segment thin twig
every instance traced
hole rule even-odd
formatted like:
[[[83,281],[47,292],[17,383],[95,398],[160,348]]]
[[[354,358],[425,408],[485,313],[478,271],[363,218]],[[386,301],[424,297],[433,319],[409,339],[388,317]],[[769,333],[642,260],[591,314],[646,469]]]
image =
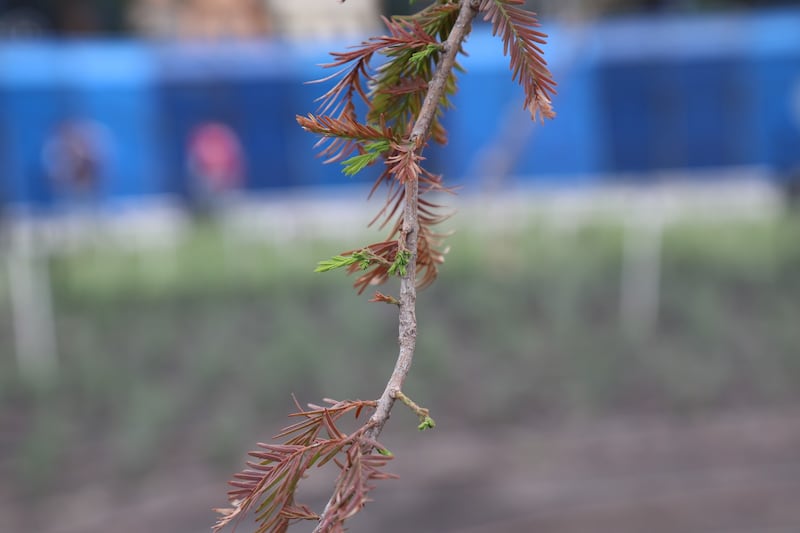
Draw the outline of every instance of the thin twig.
[[[419,227],[418,218],[418,181],[416,177],[405,182],[405,201],[403,215],[403,225],[400,237],[405,248],[411,256],[401,282],[399,301],[399,353],[394,369],[380,398],[374,413],[368,422],[369,428],[365,435],[367,441],[376,441],[388,419],[398,393],[402,391],[402,387],[411,366],[415,350],[417,331],[416,306],[416,273],[417,243]],[[443,46],[444,52],[441,61],[428,86],[428,90],[408,140],[416,152],[420,153],[428,135],[436,113],[437,108],[446,88],[447,81],[454,67],[456,58],[463,42],[470,31],[472,19],[478,14],[478,0],[461,0],[459,13],[453,28]],[[320,521],[313,533],[324,533],[322,527],[334,502],[335,494],[329,501],[320,517]]]
[[[416,270],[418,219],[418,180],[408,180],[405,185],[405,200],[401,238],[405,238],[405,247],[411,254],[406,273],[401,279],[399,325],[399,353],[395,367],[374,413],[369,422],[371,428],[367,435],[376,440],[387,420],[394,403],[396,391],[401,391],[412,362],[415,349],[417,328],[416,313]],[[447,80],[454,66],[457,55],[462,43],[469,32],[471,23],[478,11],[478,2],[474,0],[462,0],[459,15],[452,30],[443,46],[445,51],[441,61],[430,83],[418,117],[410,134],[410,139],[415,145],[415,150],[420,151],[433,121],[438,104],[445,91]]]

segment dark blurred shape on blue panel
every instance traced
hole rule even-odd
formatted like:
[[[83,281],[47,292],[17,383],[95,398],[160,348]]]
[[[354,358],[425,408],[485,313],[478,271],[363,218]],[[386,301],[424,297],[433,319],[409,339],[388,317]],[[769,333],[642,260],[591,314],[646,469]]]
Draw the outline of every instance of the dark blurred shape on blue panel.
[[[292,185],[285,127],[294,121],[294,115],[287,104],[290,79],[287,75],[290,63],[281,46],[273,43],[242,43],[221,45],[200,43],[161,45],[158,49],[160,131],[163,135],[169,192],[185,196],[189,195],[190,178],[187,169],[187,146],[192,132],[200,125],[211,121],[224,124],[235,132],[241,140],[247,167],[243,185],[246,190],[255,191]]]

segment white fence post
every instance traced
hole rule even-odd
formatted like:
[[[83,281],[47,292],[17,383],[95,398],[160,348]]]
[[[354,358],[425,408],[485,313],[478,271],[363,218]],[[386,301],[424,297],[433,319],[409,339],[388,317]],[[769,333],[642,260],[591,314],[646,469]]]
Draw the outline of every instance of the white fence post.
[[[23,222],[15,225],[7,261],[17,362],[21,377],[34,381],[40,381],[52,378],[57,370],[57,347],[49,271],[46,260],[40,256],[35,244],[34,232],[29,222]]]
[[[620,313],[622,331],[629,337],[635,339],[645,339],[651,335],[657,323],[660,301],[660,269],[663,226],[662,214],[658,206],[647,205],[635,208],[634,212],[626,219],[623,238],[623,252],[621,274]]]

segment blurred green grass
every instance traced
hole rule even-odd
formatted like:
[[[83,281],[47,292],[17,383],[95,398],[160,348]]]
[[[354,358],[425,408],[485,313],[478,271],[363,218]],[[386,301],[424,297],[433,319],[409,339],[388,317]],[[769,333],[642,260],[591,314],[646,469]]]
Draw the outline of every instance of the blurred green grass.
[[[129,479],[171,461],[191,461],[229,470],[237,465],[246,447],[280,429],[294,393],[302,403],[326,397],[378,397],[396,357],[396,312],[392,306],[365,303],[370,295],[356,295],[342,273],[313,274],[315,263],[355,244],[316,241],[276,244],[236,238],[209,224],[193,229],[174,249],[135,252],[113,245],[50,258],[60,365],[55,381],[37,386],[20,381],[14,360],[8,287],[0,289],[0,421],[6,429],[0,444],[11,480],[29,494],[65,483],[91,464],[109,479]],[[663,240],[659,320],[652,334],[630,339],[620,327],[619,303],[623,229],[617,220],[600,220],[563,231],[537,221],[500,233],[463,229],[448,241],[452,248],[437,284],[419,295],[419,350],[407,387],[411,395],[432,409],[439,425],[498,424],[623,413],[650,413],[684,416],[710,410],[782,406],[800,401],[800,220],[787,216],[757,222],[713,223],[685,222],[667,227]],[[380,290],[396,293],[396,284]]]

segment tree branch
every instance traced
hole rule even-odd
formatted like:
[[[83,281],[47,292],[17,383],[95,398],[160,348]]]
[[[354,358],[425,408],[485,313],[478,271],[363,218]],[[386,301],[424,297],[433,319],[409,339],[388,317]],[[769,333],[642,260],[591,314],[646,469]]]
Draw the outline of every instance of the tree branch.
[[[399,302],[399,353],[394,369],[378,402],[374,413],[368,422],[369,428],[365,435],[368,441],[375,441],[388,420],[395,400],[402,391],[402,387],[411,366],[415,350],[417,333],[416,304],[416,276],[417,244],[419,228],[418,215],[418,180],[416,176],[405,183],[405,201],[403,215],[403,225],[400,236],[400,245],[411,254],[405,275],[401,279]],[[477,15],[479,4],[478,0],[461,0],[458,17],[453,28],[443,46],[443,56],[428,86],[428,90],[408,140],[411,149],[420,154],[429,134],[439,103],[443,96],[458,53],[471,28],[472,19]],[[323,526],[334,502],[335,494],[325,507],[314,533],[325,533]]]
[[[376,440],[388,419],[398,391],[400,392],[412,362],[416,344],[417,325],[416,314],[416,269],[418,225],[418,179],[406,181],[405,188],[405,200],[401,238],[405,240],[405,248],[411,255],[406,274],[401,278],[399,324],[399,353],[395,367],[385,389],[369,422],[371,428],[366,435]],[[447,80],[451,73],[459,50],[471,27],[471,22],[478,12],[479,1],[471,0],[461,0],[459,15],[451,32],[443,45],[444,53],[441,61],[430,83],[418,117],[412,129],[409,140],[413,145],[415,151],[420,152],[429,133],[439,102],[444,94]]]

